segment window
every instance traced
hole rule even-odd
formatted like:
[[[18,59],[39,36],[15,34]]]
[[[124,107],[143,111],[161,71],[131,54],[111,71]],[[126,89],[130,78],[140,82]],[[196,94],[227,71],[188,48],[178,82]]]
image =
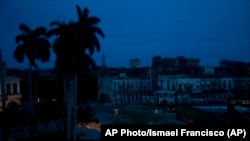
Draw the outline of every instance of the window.
[[[222,83],[224,90],[226,87],[226,80],[223,80],[223,85]]]
[[[117,84],[118,83],[114,82],[114,90],[118,89],[117,88]]]
[[[208,85],[210,85],[210,81],[209,80],[205,83]]]
[[[223,98],[226,99],[227,98],[226,95],[223,95]]]
[[[178,90],[182,90],[182,86],[179,82],[178,86]]]
[[[216,86],[216,82],[213,82],[212,85],[215,86]]]
[[[167,90],[171,89],[170,88],[170,80],[167,80]]]
[[[150,81],[148,81],[148,85],[150,85]]]
[[[6,91],[7,95],[10,94],[11,94],[11,86],[8,82],[6,85]]]
[[[18,94],[17,88],[17,84],[15,82],[13,85],[13,94]]]
[[[228,86],[230,90],[232,87],[232,81],[230,80],[228,80]]]

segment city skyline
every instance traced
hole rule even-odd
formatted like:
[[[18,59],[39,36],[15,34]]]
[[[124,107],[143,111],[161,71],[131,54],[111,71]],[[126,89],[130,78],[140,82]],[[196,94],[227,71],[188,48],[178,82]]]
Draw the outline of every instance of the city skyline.
[[[235,0],[205,0],[201,1],[197,0],[156,0],[135,1],[131,0],[123,1],[107,0],[87,1],[78,0],[74,1],[62,0],[53,0],[37,1],[25,0],[25,2],[16,0],[10,1],[5,0],[0,2],[0,15],[4,20],[0,24],[0,48],[2,52],[3,60],[7,63],[7,67],[12,67],[28,68],[28,63],[27,59],[22,63],[17,63],[12,54],[17,45],[15,42],[15,36],[21,33],[18,27],[20,23],[25,23],[33,29],[39,26],[44,26],[50,29],[49,23],[56,20],[61,21],[72,21],[77,20],[76,4],[79,4],[81,8],[88,7],[90,11],[90,15],[99,17],[101,20],[99,26],[104,32],[106,36],[103,40],[100,37],[101,48],[101,52],[95,52],[93,57],[99,66],[101,63],[101,55],[105,54],[106,65],[109,67],[128,67],[130,59],[137,58],[141,60],[141,66],[151,66],[152,61],[152,57],[157,56],[174,58],[180,56],[184,56],[187,58],[199,58],[202,65],[217,65],[221,59],[226,59],[236,61],[250,62],[250,23],[249,0],[243,0],[239,1]],[[39,67],[41,68],[54,66],[55,56],[53,52],[49,63],[38,63]]]

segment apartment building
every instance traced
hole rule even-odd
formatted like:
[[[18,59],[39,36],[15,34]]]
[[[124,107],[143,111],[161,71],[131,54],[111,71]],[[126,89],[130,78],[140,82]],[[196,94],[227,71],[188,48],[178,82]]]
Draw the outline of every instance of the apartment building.
[[[6,76],[5,78],[4,76],[4,85],[1,84],[0,86],[1,90],[3,90],[6,92],[2,93],[4,91],[0,91],[0,102],[1,108],[0,108],[2,111],[2,101],[3,103],[2,98],[3,94],[5,95],[6,99],[5,103],[6,105],[4,106],[9,106],[7,105],[11,102],[15,102],[20,105],[21,104],[21,100],[20,85],[20,78],[16,77],[10,77]],[[2,87],[3,86],[6,88],[2,89]]]
[[[157,75],[164,75],[181,74],[187,74],[191,75],[195,74],[199,74],[201,70],[200,69],[200,60],[197,58],[186,58],[183,56],[179,56],[175,58],[163,58],[160,56],[154,56],[152,59],[152,64],[151,69],[152,67],[152,73],[154,77]]]
[[[157,100],[156,104],[157,103],[160,104],[164,102],[166,102],[170,104],[174,104],[176,99],[181,103],[184,103],[188,101],[189,94],[192,93],[199,93],[201,92],[200,85],[200,78],[190,78],[189,76],[183,75],[159,75],[157,79],[157,89],[154,93]]]
[[[111,102],[113,101],[113,97],[114,93],[112,89],[112,78],[107,76],[101,76],[99,77],[98,78],[98,95],[97,100],[102,103],[103,102]]]
[[[152,95],[153,97],[152,86],[152,81],[150,78],[146,78],[130,77],[126,76],[126,74],[124,74],[117,77],[113,77],[112,80],[112,89],[114,93],[113,94],[113,102],[117,103],[115,104],[128,103],[150,103],[151,97]]]
[[[132,68],[140,68],[141,66],[140,59],[136,58],[134,59],[130,59],[129,62],[129,67]]]
[[[220,61],[220,66],[210,66],[212,65],[202,66],[199,65],[200,60],[197,58],[186,58],[182,56],[179,56],[175,58],[163,58],[160,56],[154,56],[152,59],[152,68],[143,67],[139,68],[134,68],[112,69],[108,72],[114,75],[110,75],[110,93],[112,101],[118,103],[128,102],[147,103],[157,103],[159,104],[164,102],[173,103],[177,102],[180,103],[203,104],[216,103],[227,103],[228,98],[237,97],[249,97],[250,87],[250,78],[245,71],[249,63],[244,63],[232,61]],[[145,90],[143,86],[139,87],[138,84],[145,80],[150,81],[150,89]],[[125,98],[129,95],[131,95],[135,93],[134,101],[129,98]],[[241,75],[231,74],[234,73],[240,73],[240,68],[245,69]],[[131,89],[130,83],[134,82],[134,85]],[[230,68],[233,66],[237,68]]]
[[[15,76],[11,76],[7,75],[7,67],[6,63],[2,60],[2,55],[0,50],[0,52],[0,87],[0,111],[2,111],[3,106],[7,107],[10,102],[15,102],[20,105],[21,103],[20,83],[20,78]]]

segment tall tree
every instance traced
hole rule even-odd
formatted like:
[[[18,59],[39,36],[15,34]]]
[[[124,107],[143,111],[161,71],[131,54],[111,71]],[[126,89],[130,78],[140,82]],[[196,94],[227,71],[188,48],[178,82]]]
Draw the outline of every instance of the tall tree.
[[[16,36],[15,40],[18,45],[14,51],[13,55],[16,60],[20,63],[24,62],[24,59],[26,56],[29,62],[29,83],[28,102],[28,110],[32,115],[33,113],[33,107],[32,88],[32,67],[38,68],[36,61],[37,60],[41,61],[43,63],[49,61],[50,55],[50,43],[47,39],[46,37],[47,31],[45,27],[38,27],[33,30],[32,30],[25,24],[20,24],[19,27],[22,33],[21,34]]]
[[[91,56],[95,50],[100,51],[100,44],[97,35],[99,35],[104,38],[104,33],[97,25],[100,21],[100,19],[93,16],[89,16],[89,12],[88,8],[84,8],[81,12],[80,6],[76,5],[78,17],[78,21],[66,23],[62,22],[52,22],[50,26],[57,26],[49,31],[49,35],[55,35],[58,37],[54,40],[53,49],[57,57],[56,59],[55,68],[56,73],[61,77],[64,78],[64,91],[65,95],[64,96],[66,104],[67,121],[66,126],[66,140],[71,140],[71,138],[76,139],[75,133],[76,121],[77,85],[77,75],[80,73],[89,73],[92,69],[97,67],[94,60]],[[71,125],[72,117],[74,122]],[[74,129],[73,131],[70,129]]]

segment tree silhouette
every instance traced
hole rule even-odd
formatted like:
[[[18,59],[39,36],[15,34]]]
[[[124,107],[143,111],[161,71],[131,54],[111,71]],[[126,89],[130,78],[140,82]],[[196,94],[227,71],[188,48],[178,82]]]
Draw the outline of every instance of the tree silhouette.
[[[50,55],[50,43],[45,36],[47,31],[45,27],[38,27],[34,30],[32,30],[25,24],[20,24],[19,27],[20,31],[21,29],[22,34],[16,36],[15,40],[18,45],[14,51],[13,55],[17,62],[22,63],[23,61],[26,56],[29,62],[29,84],[28,103],[28,109],[31,114],[33,114],[32,97],[32,67],[38,68],[38,65],[36,64],[36,60],[39,60],[44,63],[48,61],[49,61]]]
[[[84,8],[82,12],[80,8],[77,4],[76,6],[78,17],[78,21],[66,23],[62,22],[52,22],[50,26],[57,26],[49,31],[49,36],[56,35],[56,39],[54,40],[53,49],[56,55],[55,71],[60,77],[64,79],[64,97],[66,104],[67,120],[66,127],[66,139],[70,140],[72,136],[75,138],[75,130],[73,130],[73,135],[71,129],[75,129],[76,121],[77,85],[77,77],[79,73],[88,74],[92,69],[97,68],[95,62],[91,57],[95,50],[100,51],[100,46],[99,41],[97,37],[99,35],[104,38],[104,34],[100,28],[96,26],[100,21],[100,19],[93,16],[89,16],[89,12],[88,8]],[[73,117],[73,125],[70,123]],[[71,114],[73,111],[73,115]]]

